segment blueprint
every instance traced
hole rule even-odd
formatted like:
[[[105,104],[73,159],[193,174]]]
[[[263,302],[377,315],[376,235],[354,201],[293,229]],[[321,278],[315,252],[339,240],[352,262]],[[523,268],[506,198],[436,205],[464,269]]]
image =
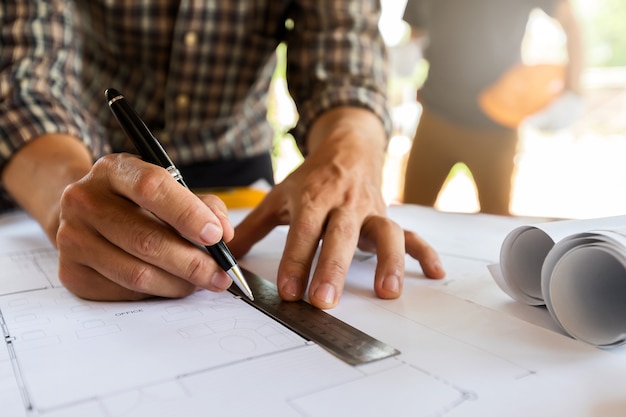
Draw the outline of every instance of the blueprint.
[[[286,416],[301,417],[362,416],[472,417],[476,415],[602,417],[622,417],[626,404],[623,381],[626,376],[626,361],[619,351],[605,352],[572,339],[540,323],[549,313],[509,302],[490,277],[486,266],[496,260],[499,243],[510,225],[500,219],[442,216],[430,211],[401,206],[395,213],[397,219],[419,228],[426,238],[438,245],[449,277],[441,281],[424,280],[417,262],[408,260],[403,297],[396,300],[381,300],[373,296],[371,276],[376,265],[375,256],[355,256],[340,305],[329,313],[401,351],[400,355],[364,365],[350,366],[252,307],[233,294],[201,291],[182,299],[154,299],[135,302],[91,302],[73,296],[60,285],[57,275],[57,254],[32,220],[23,214],[0,216],[0,325],[4,341],[0,345],[0,417],[115,417]],[[241,262],[243,267],[271,280],[275,275],[285,237],[285,229],[278,228],[260,243]],[[483,246],[473,243],[475,231],[483,231]]]
[[[77,298],[63,288],[56,277],[56,254],[53,249],[38,248],[3,254],[0,258],[0,280],[3,294],[0,298],[0,315],[7,353],[0,361],[6,386],[15,385],[3,395],[13,395],[12,406],[24,415],[63,416],[114,416],[205,415],[205,409],[219,407],[221,415],[315,415],[326,416],[328,411],[314,405],[328,403],[327,396],[341,396],[352,409],[358,403],[365,415],[372,415],[371,403],[360,398],[360,392],[385,388],[389,379],[403,380],[412,391],[419,385],[425,394],[419,405],[424,416],[439,415],[471,398],[470,394],[400,359],[385,360],[373,366],[353,367],[345,364],[311,342],[304,339],[231,294],[200,291],[182,300],[158,299],[136,302],[92,302]],[[388,395],[402,398],[406,393],[388,388]]]

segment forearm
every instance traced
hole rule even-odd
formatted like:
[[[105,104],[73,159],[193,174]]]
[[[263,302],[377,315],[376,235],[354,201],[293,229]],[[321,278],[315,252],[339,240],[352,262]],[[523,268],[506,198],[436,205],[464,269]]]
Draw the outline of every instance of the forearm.
[[[21,148],[9,161],[2,172],[1,180],[4,187],[20,206],[32,216],[42,227],[53,244],[59,224],[60,199],[65,187],[83,177],[90,170],[92,163],[92,158],[87,148],[77,139],[71,136],[62,134],[47,134],[34,139]]]
[[[379,30],[380,6],[378,1],[349,0],[341,2],[300,1],[302,7],[294,18],[295,27],[287,33],[287,82],[299,115],[298,122],[292,132],[302,152],[306,154],[310,149],[306,143],[314,122],[322,115],[336,108],[351,107],[367,108],[381,119],[388,134],[392,131],[387,102],[388,63],[386,48]]]
[[[582,74],[584,67],[584,48],[580,26],[572,9],[572,6],[568,0],[561,0],[557,6],[556,17],[562,27],[567,39],[567,45],[568,63],[565,76],[565,88],[577,93],[581,93],[582,89],[581,84]]]

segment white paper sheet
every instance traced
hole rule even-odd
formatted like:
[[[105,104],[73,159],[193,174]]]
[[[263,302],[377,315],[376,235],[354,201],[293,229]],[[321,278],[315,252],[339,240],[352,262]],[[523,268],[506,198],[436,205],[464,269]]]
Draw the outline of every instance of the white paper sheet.
[[[424,279],[417,264],[409,261],[404,295],[398,300],[377,300],[372,291],[374,259],[358,256],[352,264],[343,298],[332,314],[402,351],[400,356],[365,366],[352,367],[283,328],[228,294],[198,293],[182,300],[155,300],[132,303],[101,303],[78,300],[49,278],[53,255],[37,227],[26,216],[15,216],[0,226],[0,283],[15,279],[14,253],[21,253],[20,259],[31,259],[19,271],[40,271],[35,280],[22,280],[23,289],[0,296],[0,313],[5,323],[5,346],[0,349],[0,396],[2,411],[13,410],[10,416],[80,417],[149,416],[325,416],[329,415],[460,416],[493,415],[522,416],[622,416],[626,405],[626,357],[603,351],[517,317],[506,297],[490,279],[486,266],[496,260],[499,242],[518,220],[486,216],[448,215],[423,208],[406,206],[389,211],[402,225],[407,223],[440,250],[449,276],[440,282]],[[240,263],[260,275],[274,281],[286,229],[280,228],[258,244]],[[16,353],[14,359],[5,352],[9,343]],[[14,370],[18,369],[23,380],[17,380]]]

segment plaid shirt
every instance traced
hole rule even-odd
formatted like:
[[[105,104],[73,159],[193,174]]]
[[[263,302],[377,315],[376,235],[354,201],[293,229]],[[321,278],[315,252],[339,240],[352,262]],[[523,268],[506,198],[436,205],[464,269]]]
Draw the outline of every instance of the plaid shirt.
[[[378,31],[379,4],[377,0],[264,0],[182,1],[162,0],[144,1],[112,0],[0,1],[0,170],[12,155],[30,139],[46,133],[67,133],[84,140],[96,158],[110,152],[133,151],[105,104],[103,91],[109,87],[117,88],[126,96],[175,161],[182,164],[211,160],[255,156],[272,148],[273,134],[266,118],[268,89],[275,66],[275,49],[281,41],[287,44],[287,82],[299,114],[298,124],[292,131],[301,148],[308,128],[315,117],[327,109],[341,105],[354,105],[369,108],[383,120],[389,133],[390,123],[386,107],[386,67],[384,46]]]

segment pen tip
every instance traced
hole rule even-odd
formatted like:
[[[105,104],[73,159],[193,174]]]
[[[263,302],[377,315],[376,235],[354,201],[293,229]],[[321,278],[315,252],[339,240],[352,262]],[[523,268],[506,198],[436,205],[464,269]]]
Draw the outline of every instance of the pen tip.
[[[238,265],[234,265],[228,272],[231,277],[235,283],[248,298],[252,301],[254,301],[254,297],[252,292],[243,274]]]

